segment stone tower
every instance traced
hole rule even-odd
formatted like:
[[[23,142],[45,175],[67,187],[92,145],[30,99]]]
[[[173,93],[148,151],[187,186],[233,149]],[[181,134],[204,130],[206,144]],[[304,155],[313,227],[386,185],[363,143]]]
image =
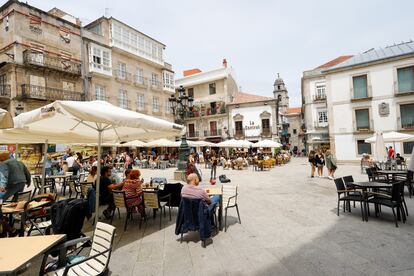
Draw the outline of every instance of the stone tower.
[[[277,77],[277,78],[274,83],[274,88],[273,95],[274,93],[274,98],[278,98],[280,99],[279,104],[279,112],[284,113],[286,113],[289,106],[289,98],[287,88],[286,90],[285,84],[282,78],[281,79],[278,72]]]

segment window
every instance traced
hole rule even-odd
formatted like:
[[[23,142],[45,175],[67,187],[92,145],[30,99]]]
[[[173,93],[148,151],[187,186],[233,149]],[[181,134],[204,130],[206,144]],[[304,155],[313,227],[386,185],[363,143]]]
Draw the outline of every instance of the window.
[[[126,64],[124,63],[118,63],[118,78],[121,79],[125,80],[126,78]]]
[[[262,129],[264,130],[268,130],[270,127],[270,120],[268,119],[262,119]]]
[[[105,87],[101,85],[95,85],[95,99],[98,100],[104,101],[106,100],[105,93],[106,95],[105,91]]]
[[[31,42],[30,44],[31,48],[30,57],[30,61],[38,64],[43,65],[44,63],[44,52],[45,48],[43,45]]]
[[[319,111],[318,114],[318,123],[326,123],[328,122],[327,115],[327,111]]]
[[[412,66],[410,67],[401,68],[397,69],[398,87],[398,92],[403,92],[401,93],[408,92],[413,92],[414,90],[414,67]]]
[[[356,124],[356,129],[359,130],[368,130],[370,129],[369,110],[367,109],[361,109],[359,110],[355,110]]]
[[[172,112],[171,108],[171,104],[168,98],[166,99],[165,100],[165,112],[166,114],[170,114]]]
[[[414,142],[404,142],[403,145],[403,154],[411,154],[413,150],[414,146]]]
[[[153,98],[152,105],[153,112],[159,112],[159,98],[154,96]]]
[[[110,51],[98,46],[92,45],[91,48],[91,68],[93,71],[97,71],[103,73],[111,73],[111,56]]]
[[[210,127],[210,135],[212,136],[216,136],[217,134],[217,123],[216,121],[212,121],[209,123]]]
[[[88,30],[90,30],[90,31],[96,34],[101,35],[102,35],[101,24],[97,24]]]
[[[353,77],[353,95],[354,99],[368,98],[367,79],[367,75],[361,75],[363,76],[359,76]]]
[[[325,90],[326,86],[325,83],[318,83],[320,84],[316,84],[316,98],[318,99],[322,99],[326,98]]]
[[[145,98],[144,94],[137,94],[137,110],[139,111],[143,111],[145,108]]]
[[[296,135],[297,133],[297,129],[293,129],[293,134]]]
[[[128,108],[127,99],[127,91],[125,90],[119,90],[119,106],[122,108],[126,108],[124,109]]]
[[[188,124],[188,127],[189,137],[195,137],[195,125],[193,124]]]
[[[372,154],[371,151],[371,145],[370,143],[366,143],[365,140],[357,140],[357,145],[358,155],[368,154]]]
[[[243,126],[242,121],[235,121],[235,126],[236,134],[241,134],[243,131]]]
[[[158,74],[154,73],[152,73],[151,76],[151,83],[153,86],[157,86],[159,82],[158,79]]]
[[[216,84],[214,83],[210,83],[209,86],[209,94],[211,95],[216,94]]]
[[[144,84],[143,69],[139,67],[137,67],[136,72],[135,79],[136,77],[136,82],[139,83]]]
[[[412,104],[410,104],[400,105],[401,121],[401,127],[404,128],[414,128],[414,103]]]
[[[188,88],[187,92],[189,97],[192,97],[194,100],[194,88]]]

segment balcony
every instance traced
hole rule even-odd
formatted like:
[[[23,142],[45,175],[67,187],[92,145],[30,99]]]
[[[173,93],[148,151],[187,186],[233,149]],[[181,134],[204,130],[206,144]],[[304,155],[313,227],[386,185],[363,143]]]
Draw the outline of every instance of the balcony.
[[[322,102],[326,101],[326,94],[321,94],[319,95],[313,95],[313,101],[316,102]]]
[[[150,88],[155,91],[162,91],[163,89],[162,83],[158,81],[154,80],[151,80],[150,83]]]
[[[145,88],[149,85],[148,84],[147,78],[141,77],[143,76],[137,75],[135,73],[134,78],[134,82],[133,80],[134,85],[140,87]]]
[[[234,138],[237,139],[244,139],[245,137],[245,133],[244,129],[240,129],[238,130],[234,130]]]
[[[217,129],[219,130],[208,130],[210,131],[206,130],[204,132],[204,136],[206,137],[210,137],[221,136],[222,134],[222,133],[221,129]]]
[[[55,88],[40,86],[27,84],[23,84],[21,87],[21,93],[19,96],[23,99],[21,100],[31,99],[49,101],[61,100],[82,101],[84,95],[79,92],[66,90]]]
[[[216,107],[214,108],[211,107],[210,104],[206,105],[205,104],[199,105],[194,105],[192,109],[193,110],[189,112],[189,117],[202,117],[220,115],[226,114],[225,102],[216,102]]]
[[[116,80],[123,82],[130,82],[132,81],[132,77],[131,73],[121,70],[117,70],[119,69],[115,70],[114,71],[114,75]]]
[[[105,95],[103,95],[93,94],[92,97],[93,100],[106,101],[110,102],[109,101],[109,97]]]
[[[353,87],[350,90],[350,94],[351,102],[368,101],[372,100],[372,87],[373,86],[369,85],[366,87],[366,91],[355,91]],[[362,95],[360,95],[356,96],[355,93],[357,92]]]
[[[369,125],[365,126],[357,126],[359,125],[355,124],[355,129],[354,134],[370,134],[374,133],[374,123],[371,119]]]
[[[328,122],[323,122],[315,121],[314,124],[314,128],[318,129],[321,128],[327,128],[328,126]]]
[[[401,96],[414,95],[414,80],[410,80],[412,81],[404,82],[405,83],[394,82],[394,94],[397,96]]]
[[[0,98],[10,98],[11,96],[11,86],[7,84],[3,84],[1,85],[0,86]]]
[[[188,132],[187,135],[188,138],[195,138],[199,137],[199,132],[198,131],[194,131],[192,132]]]
[[[273,136],[272,135],[271,128],[262,128],[261,136],[265,138],[269,138]]]
[[[24,64],[41,68],[46,68],[56,70],[68,74],[76,75],[81,76],[81,62],[71,60],[53,56],[49,54],[41,52],[37,52],[29,50],[23,51],[23,60]]]

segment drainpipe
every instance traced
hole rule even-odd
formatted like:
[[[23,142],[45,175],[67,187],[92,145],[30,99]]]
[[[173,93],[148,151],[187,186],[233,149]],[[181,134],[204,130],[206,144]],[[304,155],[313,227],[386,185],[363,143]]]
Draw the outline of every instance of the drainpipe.
[[[80,28],[81,48],[81,71],[83,83],[83,89],[84,101],[89,100],[90,100],[89,95],[89,84],[86,69],[87,61],[87,57],[85,51],[84,39],[83,34],[83,30],[82,23],[79,24],[81,24]]]

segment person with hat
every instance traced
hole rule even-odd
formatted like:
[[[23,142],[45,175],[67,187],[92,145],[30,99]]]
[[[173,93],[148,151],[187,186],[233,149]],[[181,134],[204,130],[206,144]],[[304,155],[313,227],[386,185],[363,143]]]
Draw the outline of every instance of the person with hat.
[[[11,196],[16,197],[18,193],[23,191],[25,185],[30,186],[31,182],[31,176],[29,171],[23,162],[10,158],[10,153],[5,151],[0,153],[0,173],[3,177],[0,178],[0,186],[4,187],[5,191],[3,195],[3,199],[6,200]]]

